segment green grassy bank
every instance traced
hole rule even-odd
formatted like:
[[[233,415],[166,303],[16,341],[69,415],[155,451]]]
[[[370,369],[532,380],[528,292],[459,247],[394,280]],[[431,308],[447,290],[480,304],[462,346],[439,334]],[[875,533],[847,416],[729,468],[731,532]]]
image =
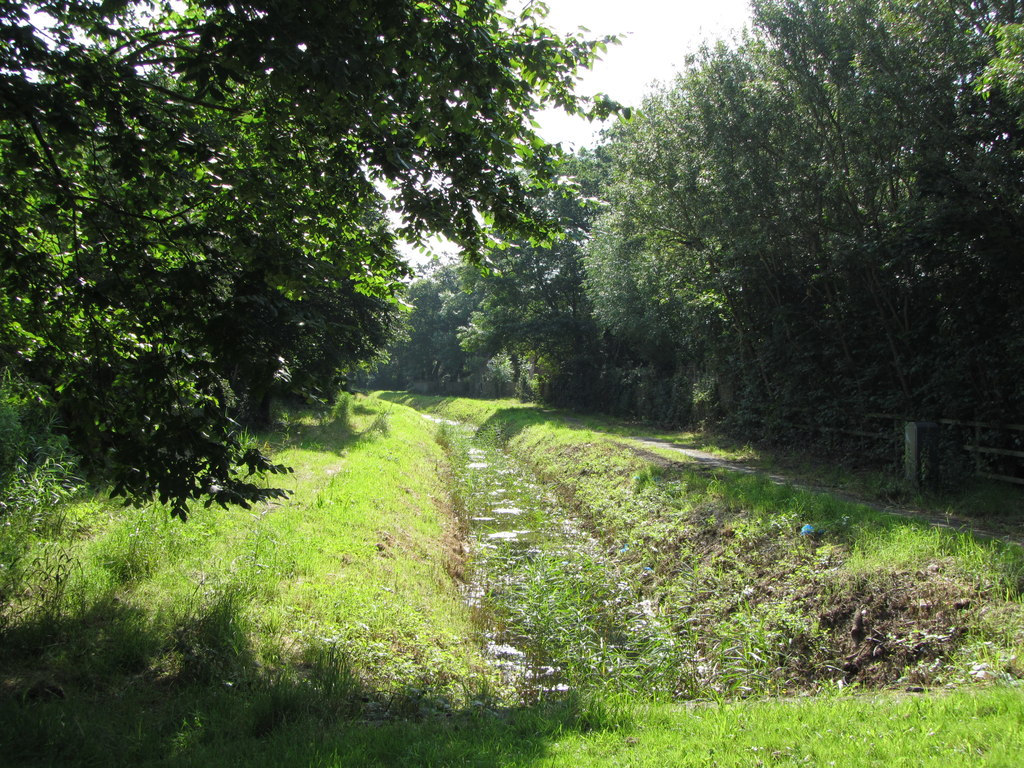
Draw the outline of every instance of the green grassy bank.
[[[1014,686],[1020,644],[1018,561],[1012,551],[915,529],[897,536],[897,523],[840,508],[785,507],[771,490],[731,483],[629,451],[596,433],[566,425],[561,417],[511,403],[413,401],[486,426],[522,456],[527,456],[599,533],[638,597],[655,601],[661,619],[715,665],[665,665],[664,689],[628,694],[597,678],[562,700],[514,704],[480,653],[479,629],[459,596],[458,579],[464,566],[459,523],[453,518],[449,459],[437,442],[437,428],[408,407],[378,398],[342,402],[333,413],[289,419],[287,428],[271,437],[277,458],[296,470],[286,479],[294,494],[282,504],[245,511],[193,509],[186,525],[159,508],[125,509],[95,498],[56,508],[44,517],[3,519],[3,623],[0,623],[0,765],[153,765],[153,766],[754,766],[755,765],[1019,765],[1023,724],[1020,689]],[[830,681],[849,673],[825,669],[826,677],[806,677],[820,668],[782,664],[789,657],[774,646],[802,627],[781,605],[825,603],[805,596],[825,561],[837,591],[884,572],[918,574],[917,581],[968,602],[955,611],[963,631],[952,639],[933,641],[915,634],[922,660],[941,668],[919,678],[938,693],[894,692],[848,695],[889,678],[853,675],[843,691]],[[779,572],[795,555],[779,555],[774,580],[753,581],[758,569],[740,547],[761,541],[755,531],[778,529],[775,551],[797,553],[808,564],[794,581]],[[826,530],[820,539],[805,541],[789,529],[807,518]],[[751,693],[817,691],[820,696],[722,701]],[[865,636],[883,631],[877,602],[857,603],[871,619]],[[673,703],[675,695],[717,700],[696,705]],[[809,641],[830,635],[818,616]],[[829,529],[829,521],[855,514],[846,528]],[[895,667],[886,649],[878,672]],[[951,650],[932,656],[930,641]],[[685,613],[695,599],[702,613]]]
[[[179,761],[267,738],[283,727],[315,732],[348,718],[377,719],[444,713],[494,693],[494,678],[481,660],[470,615],[450,575],[461,567],[461,551],[448,504],[445,457],[434,440],[432,425],[411,410],[382,403],[345,401],[332,415],[291,419],[285,431],[273,436],[276,458],[295,469],[284,481],[293,493],[286,502],[247,510],[194,509],[183,525],[159,507],[137,510],[94,499],[68,505],[36,520],[5,519],[4,603],[0,626],[0,761],[4,763],[103,764]],[[198,763],[217,765],[225,756]]]
[[[386,392],[380,396],[477,424],[500,435],[511,449],[528,460],[579,512],[627,572],[632,566],[639,595],[655,603],[660,619],[669,623],[690,662],[659,683],[667,694],[689,698],[715,698],[855,688],[939,688],[1022,678],[1024,653],[1024,554],[1017,545],[984,541],[838,499],[771,483],[765,478],[703,468],[623,444],[620,440],[550,411],[513,402],[423,397]]]

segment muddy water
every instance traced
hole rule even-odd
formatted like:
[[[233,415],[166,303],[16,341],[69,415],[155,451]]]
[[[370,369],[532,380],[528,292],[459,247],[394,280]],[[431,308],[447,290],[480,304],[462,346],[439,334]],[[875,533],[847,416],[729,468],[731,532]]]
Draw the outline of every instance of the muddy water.
[[[464,587],[465,600],[478,609],[485,652],[510,684],[525,698],[556,694],[585,685],[602,684],[601,677],[624,678],[631,689],[674,653],[674,641],[657,619],[654,607],[639,592],[644,573],[639,565],[628,573],[538,481],[531,471],[502,449],[490,433],[425,415],[438,424],[450,454],[469,531],[471,578]]]

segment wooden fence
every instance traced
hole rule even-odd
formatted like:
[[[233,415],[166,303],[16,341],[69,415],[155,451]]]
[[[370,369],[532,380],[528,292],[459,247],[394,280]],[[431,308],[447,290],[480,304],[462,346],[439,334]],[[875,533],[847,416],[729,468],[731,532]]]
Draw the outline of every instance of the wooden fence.
[[[1009,457],[1012,461],[1002,461],[1002,465],[1008,464],[1016,469],[1019,474],[1024,468],[1024,449],[1000,447],[1008,444],[1019,445],[1024,444],[1024,425],[971,422],[943,419],[938,419],[937,424],[959,428],[966,441],[959,444],[963,449],[973,455],[976,476],[1023,485],[1024,479],[1020,474],[1009,475],[990,471],[991,462],[986,461],[986,456]]]
[[[940,427],[946,449],[951,445],[964,452],[966,459],[973,464],[974,474],[980,477],[1024,486],[1024,424],[1009,424],[948,419],[932,419]],[[895,453],[902,455],[904,449],[903,440],[903,424],[922,420],[900,415],[870,413],[863,416],[863,420],[878,420],[891,422],[893,427],[889,429],[862,429],[816,424],[798,424],[785,422],[787,426],[802,430],[851,436],[890,443]]]

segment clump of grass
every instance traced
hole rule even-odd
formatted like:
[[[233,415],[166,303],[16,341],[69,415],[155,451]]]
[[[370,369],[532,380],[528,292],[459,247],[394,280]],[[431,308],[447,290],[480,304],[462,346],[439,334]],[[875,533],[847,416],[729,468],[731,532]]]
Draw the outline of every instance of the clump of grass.
[[[382,411],[376,415],[362,435],[382,435],[386,436],[390,433],[391,421],[391,410],[386,411]]]
[[[672,694],[677,666],[681,660],[673,637],[652,614],[637,605],[636,586],[626,574],[609,569],[609,563],[595,553],[581,549],[541,554],[526,563],[514,563],[499,553],[488,556],[485,565],[492,580],[500,586],[489,593],[489,603],[503,630],[523,639],[524,647],[534,658],[557,668],[569,690]],[[504,571],[510,567],[518,569],[514,579]]]
[[[57,432],[55,416],[27,388],[7,378],[0,385],[0,632],[10,623],[16,614],[29,609],[19,598],[28,590],[36,590],[39,597],[36,609],[54,617],[61,612],[73,567],[60,540],[65,531],[66,514],[65,505],[82,482],[75,476],[78,460],[69,449],[66,439]]]
[[[340,390],[332,404],[327,417],[323,423],[328,424],[332,424],[336,428],[348,428],[353,417],[354,409],[356,400],[355,396],[348,392]]]

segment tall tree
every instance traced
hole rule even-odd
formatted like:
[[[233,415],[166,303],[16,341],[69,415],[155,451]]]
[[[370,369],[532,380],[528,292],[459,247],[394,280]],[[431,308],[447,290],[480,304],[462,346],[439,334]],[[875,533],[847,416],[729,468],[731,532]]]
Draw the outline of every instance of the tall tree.
[[[189,499],[245,503],[274,494],[251,480],[252,473],[281,470],[255,450],[243,450],[232,415],[290,381],[307,389],[327,386],[337,369],[381,345],[397,284],[406,273],[383,217],[387,205],[403,214],[401,234],[414,241],[439,231],[478,256],[489,239],[488,222],[527,237],[547,238],[553,224],[530,206],[535,189],[557,185],[556,153],[529,127],[532,112],[552,103],[574,112],[606,115],[613,105],[580,99],[571,92],[578,67],[590,65],[603,42],[554,35],[533,6],[514,16],[498,0],[288,3],[199,0],[183,4],[73,1],[0,4],[0,289],[0,360],[8,371],[39,384],[58,409],[88,472],[130,499],[162,498],[183,518]],[[330,366],[315,361],[333,346]]]
[[[719,46],[702,51],[673,86],[650,98],[635,121],[617,132],[605,150],[614,160],[610,210],[597,224],[588,256],[589,284],[597,316],[610,332],[636,340],[637,366],[660,364],[697,378],[711,373],[726,409],[749,425],[805,420],[809,412],[836,421],[874,410],[982,420],[1022,408],[1021,371],[1005,350],[1019,350],[1020,305],[1009,297],[1023,289],[1018,261],[1024,199],[1020,127],[1004,93],[981,98],[974,86],[995,52],[989,22],[1012,22],[1021,12],[1014,3],[883,0],[761,0],[754,5],[755,32],[736,49]]]
[[[460,336],[469,324],[472,313],[479,308],[480,296],[464,289],[463,273],[477,268],[446,264],[409,284],[405,299],[412,307],[404,318],[403,331],[389,347],[387,362],[382,365],[374,379],[376,386],[407,388],[427,388],[432,391],[454,393],[468,384],[467,380],[479,375],[486,362],[467,352],[460,343]]]
[[[584,291],[582,247],[589,234],[590,222],[595,210],[578,199],[568,199],[558,195],[549,195],[542,203],[551,217],[561,222],[562,237],[550,245],[533,245],[524,240],[513,241],[504,249],[492,251],[489,257],[490,269],[485,271],[468,270],[463,274],[466,286],[480,296],[479,305],[461,335],[463,347],[489,358],[504,354],[511,360],[514,380],[520,380],[520,373],[527,365],[542,390],[564,404],[578,400],[577,383],[582,372],[592,367],[598,351],[595,345],[596,335],[590,304]],[[567,173],[577,173],[584,161],[574,158],[566,166]],[[569,385],[552,387],[557,382]]]

